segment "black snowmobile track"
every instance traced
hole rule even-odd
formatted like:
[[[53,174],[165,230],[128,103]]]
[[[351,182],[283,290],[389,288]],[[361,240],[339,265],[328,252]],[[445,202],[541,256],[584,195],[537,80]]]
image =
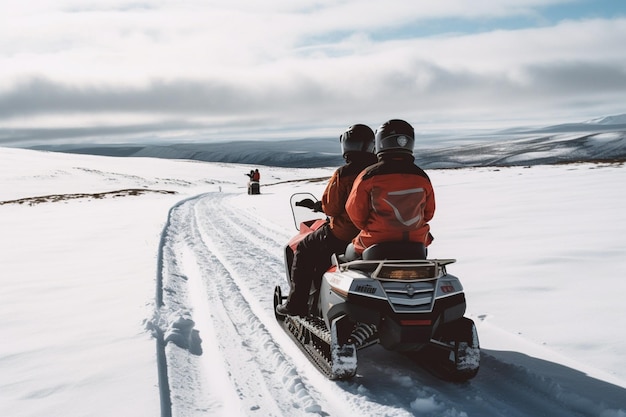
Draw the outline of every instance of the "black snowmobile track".
[[[356,371],[349,373],[338,375],[333,372],[331,353],[331,335],[322,319],[310,316],[306,317],[288,316],[282,320],[278,320],[282,327],[296,343],[301,350],[318,369],[321,372],[328,378],[332,380],[343,379],[348,379],[352,377]],[[378,342],[377,335],[375,327],[366,325],[359,325],[354,330],[351,338],[351,342],[357,350],[370,346]]]
[[[295,342],[300,349],[316,367],[321,372],[329,379],[339,379],[332,373],[332,365],[330,357],[330,345],[331,336],[325,325],[321,320],[310,317],[304,317],[288,316],[281,320],[277,320],[285,331]]]

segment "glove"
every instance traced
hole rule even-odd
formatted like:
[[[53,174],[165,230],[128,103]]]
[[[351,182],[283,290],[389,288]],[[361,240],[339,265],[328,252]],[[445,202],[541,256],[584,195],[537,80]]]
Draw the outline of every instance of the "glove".
[[[312,208],[314,212],[323,212],[322,207],[322,203],[321,201],[317,201],[313,203],[313,207]]]
[[[305,207],[310,209],[314,209],[315,205],[314,201],[308,198],[307,198],[303,200],[295,203],[296,206]]]

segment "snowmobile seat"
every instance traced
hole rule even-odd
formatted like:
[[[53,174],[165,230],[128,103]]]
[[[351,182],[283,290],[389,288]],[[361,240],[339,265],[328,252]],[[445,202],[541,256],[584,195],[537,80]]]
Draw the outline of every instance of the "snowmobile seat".
[[[338,256],[338,260],[343,263],[360,259],[365,260],[425,260],[427,257],[427,250],[424,244],[419,242],[411,242],[400,241],[396,242],[386,242],[375,244],[365,249],[361,256],[357,254],[352,243],[348,244],[344,254]]]
[[[353,243],[349,243],[347,246],[344,254],[339,254],[337,257],[339,262],[343,263],[360,259],[360,257],[356,252]]]
[[[419,242],[384,242],[382,243],[375,244],[365,249],[362,255],[362,260],[399,260],[403,259],[408,260],[412,259],[421,260],[425,260],[427,256],[427,251],[425,245]]]

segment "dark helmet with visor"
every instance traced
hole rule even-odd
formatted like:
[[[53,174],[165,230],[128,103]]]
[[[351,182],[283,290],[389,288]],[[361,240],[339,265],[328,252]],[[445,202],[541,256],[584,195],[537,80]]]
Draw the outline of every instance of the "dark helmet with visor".
[[[377,130],[375,136],[375,151],[377,155],[388,151],[397,152],[413,153],[414,141],[414,129],[409,123],[403,120],[396,119],[392,119],[381,125]]]
[[[373,153],[374,149],[374,133],[371,128],[363,124],[356,124],[349,127],[340,137],[342,152],[344,159],[348,153],[357,152],[362,152]]]

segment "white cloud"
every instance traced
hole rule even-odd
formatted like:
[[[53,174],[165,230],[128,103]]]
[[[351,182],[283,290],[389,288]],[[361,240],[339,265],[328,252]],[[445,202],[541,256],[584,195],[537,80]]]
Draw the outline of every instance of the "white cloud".
[[[622,46],[626,35],[626,18],[567,21],[552,25],[512,30],[493,30],[480,33],[461,33],[452,27],[437,36],[409,35],[435,19],[454,18],[455,22],[487,20],[498,17],[522,17],[540,20],[539,8],[564,1],[454,1],[414,3],[396,0],[383,4],[363,1],[251,2],[160,1],[147,3],[105,0],[98,2],[10,2],[0,28],[0,122],[16,128],[22,120],[42,121],[55,115],[74,115],[67,123],[77,123],[79,115],[86,115],[85,125],[96,119],[115,123],[121,111],[125,120],[151,118],[155,122],[171,119],[206,120],[264,120],[268,125],[344,125],[358,119],[374,125],[390,117],[406,117],[419,124],[420,120],[479,119],[487,121],[517,117],[534,119],[548,115],[569,118],[596,116],[606,112],[624,112],[620,98],[626,91],[626,52]]]

